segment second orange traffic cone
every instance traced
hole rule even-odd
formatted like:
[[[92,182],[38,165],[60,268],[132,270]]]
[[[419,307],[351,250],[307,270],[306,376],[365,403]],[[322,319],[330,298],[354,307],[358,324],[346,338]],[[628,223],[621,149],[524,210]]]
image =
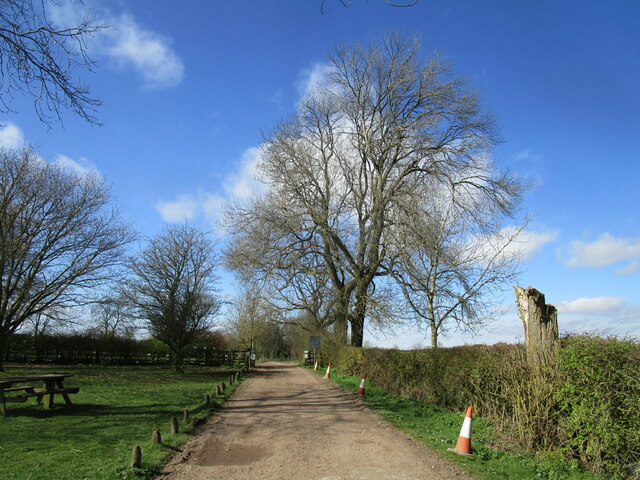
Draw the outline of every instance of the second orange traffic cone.
[[[463,455],[471,455],[471,437],[472,415],[473,408],[470,405],[467,410],[465,418],[461,429],[456,448],[447,450]]]
[[[313,371],[317,371],[318,369],[318,363],[316,359],[314,366]]]
[[[362,377],[359,389],[358,390],[358,394],[365,396],[365,389],[366,375],[365,373]]]
[[[326,379],[330,378],[330,372],[332,364],[330,363],[329,363],[327,368],[326,373],[323,378],[327,378]]]

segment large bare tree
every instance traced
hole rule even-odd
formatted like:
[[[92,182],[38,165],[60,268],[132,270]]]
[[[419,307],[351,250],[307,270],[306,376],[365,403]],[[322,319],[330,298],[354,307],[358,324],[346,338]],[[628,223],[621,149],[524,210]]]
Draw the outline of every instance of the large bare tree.
[[[112,205],[109,192],[102,178],[95,175],[78,175],[42,160],[30,149],[0,151],[0,370],[5,340],[26,321],[40,315],[90,301],[91,290],[114,278],[124,252],[124,247],[135,238],[129,227],[121,221],[118,209]]]
[[[477,95],[438,56],[425,61],[420,56],[418,39],[387,34],[381,41],[365,46],[339,46],[330,58],[330,67],[325,76],[300,103],[294,116],[280,124],[266,142],[260,168],[269,189],[271,215],[298,228],[298,232],[289,231],[278,246],[297,251],[313,250],[334,290],[336,324],[350,325],[352,346],[362,346],[365,320],[371,313],[377,278],[391,275],[392,237],[390,233],[398,222],[397,214],[402,206],[418,201],[420,195],[438,195],[441,184],[459,192],[451,201],[472,198],[496,211],[510,212],[521,188],[512,177],[493,168],[486,160],[498,139],[492,118],[482,112]],[[246,226],[257,218],[255,204],[235,209],[235,219],[243,218]]]
[[[137,256],[130,259],[131,278],[126,282],[123,292],[135,310],[138,317],[146,320],[148,329],[153,337],[165,343],[169,347],[170,362],[176,371],[182,371],[182,349],[192,343],[213,326],[214,316],[220,311],[221,303],[215,293],[217,257],[214,244],[205,233],[184,224],[179,226],[167,227],[159,234],[150,240],[148,246]]]
[[[91,71],[95,64],[87,54],[86,41],[89,36],[105,27],[90,19],[83,20],[75,26],[59,26],[52,21],[48,8],[55,7],[56,3],[52,0],[3,0],[0,5],[0,111],[5,112],[11,111],[11,101],[16,93],[27,95],[33,98],[35,110],[40,120],[47,124],[60,119],[62,110],[69,109],[91,123],[98,124],[94,111],[101,102],[91,96],[88,87],[77,80],[75,73],[77,68]]]
[[[509,207],[497,208],[485,203],[475,203],[473,198],[457,201],[452,198],[454,191],[442,191],[436,196],[423,195],[413,203],[401,206],[398,210],[398,221],[392,232],[394,253],[393,258],[393,274],[399,285],[410,308],[417,317],[425,321],[430,332],[432,348],[437,348],[439,336],[452,328],[474,332],[489,322],[501,288],[513,281],[519,272],[519,260],[518,241],[526,223],[507,226]],[[504,197],[505,202],[509,200],[515,208],[520,197],[516,188],[509,199]]]

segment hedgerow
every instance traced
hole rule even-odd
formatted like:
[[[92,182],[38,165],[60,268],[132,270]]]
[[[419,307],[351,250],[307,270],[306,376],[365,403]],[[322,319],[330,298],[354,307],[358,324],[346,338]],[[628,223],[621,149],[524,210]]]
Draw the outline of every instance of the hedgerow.
[[[369,348],[345,348],[338,353],[334,364],[338,371],[353,375],[367,373],[368,378],[383,388],[405,397],[460,411],[472,404],[477,415],[487,418],[502,432],[502,441],[516,444],[521,449],[544,451],[560,451],[566,458],[579,461],[594,472],[607,474],[612,478],[628,478],[640,460],[640,344],[629,340],[607,339],[590,336],[562,338],[556,363],[534,371],[527,365],[523,345],[498,344],[491,346],[482,345],[406,351]]]

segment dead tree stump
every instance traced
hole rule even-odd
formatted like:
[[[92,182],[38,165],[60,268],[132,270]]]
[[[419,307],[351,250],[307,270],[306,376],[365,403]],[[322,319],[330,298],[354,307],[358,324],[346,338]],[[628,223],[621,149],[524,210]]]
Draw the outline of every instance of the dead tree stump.
[[[525,333],[525,346],[528,363],[532,366],[542,366],[547,364],[553,359],[558,341],[558,324],[556,307],[546,304],[544,294],[531,287],[525,288],[514,286],[518,312],[523,322]]]

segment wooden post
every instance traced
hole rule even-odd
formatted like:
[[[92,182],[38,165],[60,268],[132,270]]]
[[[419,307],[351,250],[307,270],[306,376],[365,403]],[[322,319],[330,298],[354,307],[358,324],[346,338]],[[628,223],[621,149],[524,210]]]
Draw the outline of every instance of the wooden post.
[[[189,411],[188,409],[184,409],[183,412],[183,421],[184,423],[188,422],[189,418]]]
[[[217,384],[216,387],[216,396],[219,396],[222,392],[223,389],[220,384]]]
[[[158,429],[154,429],[152,432],[152,443],[157,444],[161,444],[161,435]]]
[[[558,332],[557,309],[552,305],[546,305],[544,294],[531,287],[525,289],[518,286],[514,286],[518,311],[523,322],[525,333],[525,345],[528,363],[532,366],[542,366],[553,359],[558,340]]]
[[[209,407],[211,403],[211,398],[209,394],[205,394],[204,397],[204,405],[207,407]]]
[[[230,375],[229,380],[229,385],[233,385],[234,381],[234,376],[232,375]]]
[[[177,434],[179,430],[178,427],[178,422],[176,417],[171,417],[170,422],[170,433],[173,434]]]
[[[141,448],[138,446],[134,446],[132,452],[132,467],[136,468],[140,468],[141,466]]]

